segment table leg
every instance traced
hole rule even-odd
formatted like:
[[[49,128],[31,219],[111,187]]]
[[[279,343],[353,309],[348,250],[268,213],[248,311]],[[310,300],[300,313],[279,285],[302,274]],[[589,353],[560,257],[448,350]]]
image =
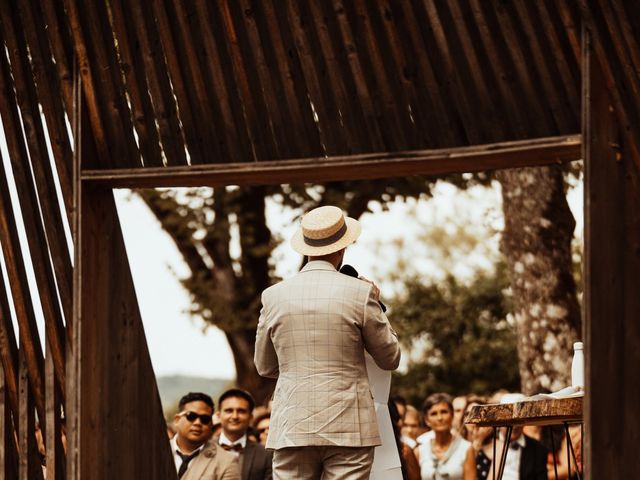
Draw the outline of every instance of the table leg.
[[[576,466],[576,473],[578,477],[578,480],[582,480],[582,476],[579,470],[577,461],[570,436],[569,429],[569,424],[566,422],[564,422],[565,430],[567,441],[567,446],[568,468],[569,478],[571,478],[571,460],[572,456]],[[582,423],[581,425],[581,432],[582,430]]]
[[[507,456],[509,448],[510,441],[513,427],[508,425],[507,430],[505,437],[505,442],[502,450],[501,455],[498,472],[498,480],[501,480],[503,475]],[[495,458],[494,461],[495,463]]]

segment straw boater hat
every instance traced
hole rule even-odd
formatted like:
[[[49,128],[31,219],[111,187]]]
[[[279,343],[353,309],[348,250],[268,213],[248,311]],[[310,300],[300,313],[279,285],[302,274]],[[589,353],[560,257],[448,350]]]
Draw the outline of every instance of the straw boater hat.
[[[333,206],[323,206],[312,210],[303,216],[300,227],[291,239],[291,246],[297,252],[307,256],[323,256],[341,250],[356,240],[361,232],[361,224],[355,219],[345,216],[340,208]]]

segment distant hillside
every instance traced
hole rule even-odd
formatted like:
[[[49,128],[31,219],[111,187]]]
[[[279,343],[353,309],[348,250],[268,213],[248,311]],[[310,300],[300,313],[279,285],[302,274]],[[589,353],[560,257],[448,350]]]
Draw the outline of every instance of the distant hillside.
[[[222,379],[213,379],[202,377],[175,375],[173,376],[165,376],[157,378],[158,387],[165,417],[173,416],[176,413],[178,400],[185,394],[189,392],[203,392],[211,395],[215,403],[221,393],[234,384],[234,380]]]

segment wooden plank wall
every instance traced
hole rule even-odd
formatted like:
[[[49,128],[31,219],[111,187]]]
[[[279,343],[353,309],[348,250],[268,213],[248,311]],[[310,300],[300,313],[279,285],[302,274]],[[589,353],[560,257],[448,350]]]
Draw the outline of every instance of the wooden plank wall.
[[[76,325],[74,329],[69,364],[69,376],[73,379],[69,389],[69,417],[72,422],[69,432],[69,479],[109,480],[114,479],[176,479],[175,465],[170,450],[162,408],[152,367],[113,196],[111,189],[82,186],[77,220],[75,290],[77,300]]]
[[[640,175],[640,160],[637,156],[640,137],[628,135],[624,114],[614,107],[616,103],[608,88],[606,70],[596,54],[598,47],[591,41],[585,48],[583,136],[585,164],[585,294],[586,386],[588,393],[585,405],[587,430],[586,467],[590,479],[628,479],[640,477],[640,467],[636,447],[640,441],[640,434],[635,426],[640,425],[640,409],[637,404],[640,393],[637,369],[640,364],[640,294]],[[640,105],[625,105],[627,113]]]

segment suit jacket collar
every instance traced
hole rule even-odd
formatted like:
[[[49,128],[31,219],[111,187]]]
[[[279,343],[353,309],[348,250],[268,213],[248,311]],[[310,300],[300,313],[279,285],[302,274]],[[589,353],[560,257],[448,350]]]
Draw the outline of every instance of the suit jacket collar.
[[[326,271],[332,271],[336,272],[336,268],[330,263],[326,261],[320,260],[309,261],[301,270],[300,273],[311,271],[319,271],[317,270]]]
[[[198,457],[192,460],[192,464],[187,471],[188,478],[198,479],[202,477],[209,463],[215,459],[217,452],[217,447],[216,442],[211,438],[204,446]]]

